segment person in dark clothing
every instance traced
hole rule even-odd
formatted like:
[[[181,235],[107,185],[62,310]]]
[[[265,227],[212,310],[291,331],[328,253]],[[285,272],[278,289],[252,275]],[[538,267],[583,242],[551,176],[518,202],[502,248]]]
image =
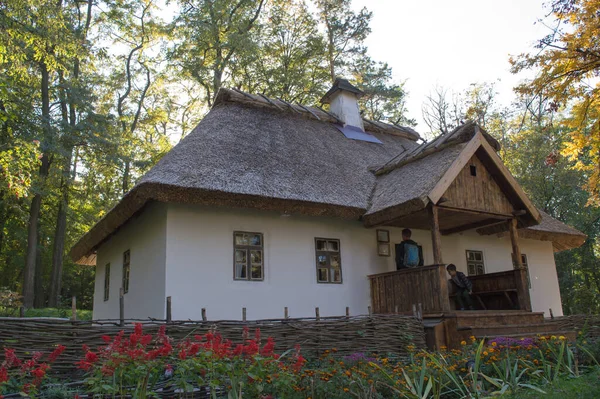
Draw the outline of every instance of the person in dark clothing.
[[[474,310],[473,302],[471,297],[472,293],[472,283],[465,274],[457,270],[456,266],[453,264],[449,264],[446,268],[451,278],[452,283],[456,286],[456,294],[457,308],[464,311],[467,305],[469,310]]]
[[[402,232],[402,241],[400,244],[396,244],[396,253],[395,258],[397,270],[419,266],[423,266],[423,256],[421,247],[414,241],[411,238],[412,233],[410,229],[404,229]]]

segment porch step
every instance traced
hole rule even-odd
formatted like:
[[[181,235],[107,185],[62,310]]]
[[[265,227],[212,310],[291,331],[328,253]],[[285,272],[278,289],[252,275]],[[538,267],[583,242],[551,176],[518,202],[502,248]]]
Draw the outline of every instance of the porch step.
[[[481,327],[475,327],[470,329],[472,334],[477,337],[509,336],[506,334],[523,334],[544,335],[555,330],[552,325],[545,323],[533,323],[531,324],[518,324],[497,326]],[[549,335],[557,335],[553,333]]]
[[[467,327],[468,328],[487,328],[507,326],[518,326],[534,324],[541,324],[545,321],[543,312],[508,311],[488,311],[462,311],[460,312],[456,312],[457,326],[459,328]]]
[[[533,333],[525,333],[527,332],[519,333],[506,334],[488,335],[480,335],[474,334],[475,338],[480,339],[486,339],[490,340],[497,337],[504,337],[516,339],[525,338],[537,338],[539,334],[539,336],[557,336],[555,337],[563,336],[567,338],[570,342],[575,342],[577,338],[577,333],[574,331],[543,331],[545,332]]]

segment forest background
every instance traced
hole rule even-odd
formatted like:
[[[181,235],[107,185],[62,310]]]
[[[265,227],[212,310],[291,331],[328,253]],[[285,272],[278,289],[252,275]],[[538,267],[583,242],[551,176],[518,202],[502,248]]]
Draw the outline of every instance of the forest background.
[[[0,2],[0,288],[22,293],[25,307],[65,307],[76,295],[79,307],[91,309],[95,268],[75,265],[67,256],[68,249],[126,193],[171,147],[187,135],[208,111],[221,85],[315,106],[337,75],[347,77],[367,94],[360,100],[365,118],[414,127],[415,120],[408,117],[406,109],[407,94],[401,81],[395,81],[386,61],[372,59],[364,42],[371,30],[372,13],[367,9],[354,10],[349,0],[175,0],[165,3],[160,0],[5,0]],[[479,82],[458,93],[436,85],[422,106],[425,125],[416,128],[429,139],[450,130],[469,119],[476,120],[502,143],[501,157],[538,208],[586,233],[589,238],[582,247],[557,254],[556,261],[565,313],[600,313],[600,275],[598,245],[600,224],[600,0],[556,0],[546,5],[553,27],[528,54],[515,55],[510,60],[514,74],[527,70],[535,77],[516,88],[512,105],[500,106],[494,82]]]

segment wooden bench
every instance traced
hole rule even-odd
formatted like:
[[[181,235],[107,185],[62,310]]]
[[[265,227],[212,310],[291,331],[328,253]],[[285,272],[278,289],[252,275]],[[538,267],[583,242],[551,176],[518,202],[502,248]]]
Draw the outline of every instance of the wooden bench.
[[[507,301],[510,305],[512,309],[516,309],[515,303],[508,293],[512,292],[517,293],[517,288],[506,289],[487,291],[473,291],[472,297],[476,298],[483,310],[487,310],[487,307],[481,297],[499,295],[503,295]],[[449,296],[454,299],[457,294],[453,291]]]
[[[509,270],[503,272],[491,273],[468,277],[473,285],[473,296],[477,301],[483,310],[488,310],[489,307],[484,300],[485,297],[489,297],[498,296],[504,298],[505,302],[510,306],[510,309],[519,309],[518,298],[516,302],[511,295],[511,292],[518,297],[518,291],[513,270]],[[454,299],[456,295],[455,290],[455,286],[450,278],[448,281],[448,290],[450,298]],[[506,306],[499,303],[502,307]]]

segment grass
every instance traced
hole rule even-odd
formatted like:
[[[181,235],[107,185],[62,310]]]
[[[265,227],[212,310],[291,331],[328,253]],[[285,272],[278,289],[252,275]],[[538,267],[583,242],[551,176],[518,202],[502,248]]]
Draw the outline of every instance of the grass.
[[[71,319],[71,308],[43,308],[41,309],[27,309],[25,312],[25,317],[45,317],[62,318]],[[9,308],[0,308],[0,317],[19,317],[19,309]],[[77,320],[92,320],[92,311],[79,309],[77,311]]]
[[[506,395],[506,398],[523,399],[531,399],[543,397],[545,399],[596,399],[600,397],[600,368],[585,374],[578,378],[569,378],[560,380],[552,386],[539,387],[547,393],[545,395],[532,391],[523,391],[516,395]]]

